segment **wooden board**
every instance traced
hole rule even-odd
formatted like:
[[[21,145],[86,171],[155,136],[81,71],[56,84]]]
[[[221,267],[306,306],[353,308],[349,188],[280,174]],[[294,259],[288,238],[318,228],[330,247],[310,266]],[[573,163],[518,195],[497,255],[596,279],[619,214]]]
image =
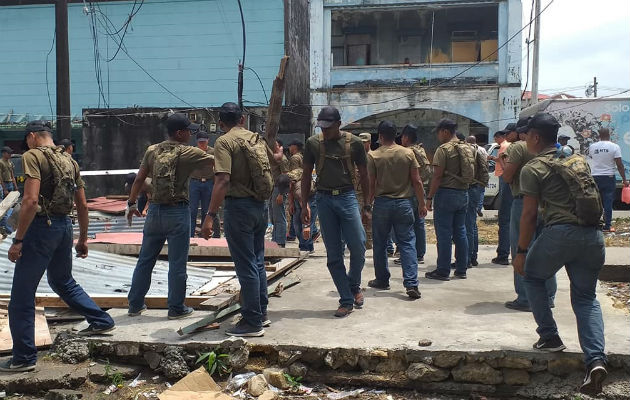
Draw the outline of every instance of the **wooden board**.
[[[0,218],[2,218],[8,211],[10,209],[18,202],[20,196],[20,192],[18,191],[12,191],[4,198],[0,204]]]
[[[203,268],[214,268],[221,271],[234,271],[235,267],[234,263],[218,262],[188,262],[188,266]],[[277,266],[266,263],[265,270],[269,272],[275,272]]]
[[[39,307],[35,309],[35,344],[37,348],[44,348],[50,346],[52,342],[47,322],[44,313],[43,307]],[[0,317],[0,353],[11,352],[13,344],[10,331],[8,318],[5,316]]]
[[[91,299],[101,308],[128,308],[128,303],[126,295],[90,295]],[[69,306],[55,294],[37,294],[35,301],[37,307],[56,307],[65,308]],[[163,296],[146,296],[145,303],[149,309],[168,309],[167,297]],[[198,305],[209,298],[206,296],[187,296],[185,303],[186,305],[194,308],[200,306]],[[0,294],[0,298],[8,298],[9,294]]]

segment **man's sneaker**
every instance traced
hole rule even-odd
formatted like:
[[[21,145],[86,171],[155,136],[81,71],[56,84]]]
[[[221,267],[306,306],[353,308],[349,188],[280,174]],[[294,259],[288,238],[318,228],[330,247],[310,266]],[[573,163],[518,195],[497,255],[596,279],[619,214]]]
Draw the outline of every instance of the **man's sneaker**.
[[[478,266],[479,264],[477,260],[476,259],[472,259],[470,263],[469,268],[472,267]]]
[[[352,305],[348,306],[345,306],[341,305],[334,314],[335,317],[342,318],[347,316],[353,311],[353,307]]]
[[[394,258],[394,263],[398,265],[401,265],[402,262],[400,258],[396,258],[395,260]]]
[[[509,301],[504,303],[505,307],[509,309],[526,312],[531,312],[531,308],[526,304],[519,303],[515,300],[513,301]]]
[[[605,364],[602,360],[596,360],[590,364],[590,365],[587,369],[586,375],[583,383],[580,388],[581,393],[589,395],[594,396],[602,392],[602,384],[607,376],[607,372]]]
[[[362,292],[363,291],[360,291],[354,295],[354,303],[353,303],[356,308],[362,308],[364,304],[364,296]]]
[[[241,319],[235,326],[229,329],[225,332],[227,336],[246,337],[258,337],[263,336],[265,332],[264,329],[252,326],[247,322],[245,320]]]
[[[437,270],[433,270],[435,271],[432,271],[425,273],[425,277],[431,279],[445,281],[450,281],[450,278],[447,276],[443,276],[438,273],[437,274]]]
[[[415,287],[410,287],[406,288],[406,294],[412,299],[419,299],[421,298],[421,294],[417,286],[413,286]]]
[[[418,257],[417,259],[417,263],[420,264],[424,264],[424,258],[422,257]],[[396,258],[395,260],[394,258],[394,263],[398,265],[401,265],[402,261],[401,262],[401,258]]]
[[[462,273],[454,272],[454,277],[458,278],[459,279],[467,279],[467,277],[466,273]]]
[[[533,348],[543,351],[550,352],[558,352],[564,350],[566,347],[558,335],[555,335],[547,339],[540,338],[537,342],[533,344]]]
[[[368,286],[372,288],[384,290],[389,290],[390,288],[389,283],[378,281],[380,280],[373,279],[375,280],[371,280],[368,282]]]
[[[294,242],[296,241],[296,237],[286,237],[286,241],[289,242]]]
[[[480,209],[479,211],[478,209],[477,214],[479,217],[483,217],[483,213]]]
[[[321,235],[319,231],[315,233],[312,237],[312,242],[314,242],[318,240]]]
[[[388,249],[387,253],[388,257],[393,257],[395,253],[393,252],[395,251],[389,251]]]
[[[271,320],[269,319],[267,314],[264,314],[262,320],[262,326],[265,327],[270,327],[271,325]]]
[[[0,363],[0,371],[5,372],[15,372],[13,373],[22,372],[27,372],[35,370],[36,364],[28,364],[24,363],[20,364],[13,364],[12,359],[8,359]]]
[[[179,313],[175,313],[170,311],[168,313],[168,319],[171,320],[181,319],[190,315],[194,312],[194,309],[190,307],[184,306],[184,310],[183,311]]]
[[[99,335],[107,333],[112,331],[115,329],[115,325],[113,324],[109,326],[101,327],[97,327],[92,324],[91,324],[86,328],[77,332],[78,336],[86,336]]]
[[[491,260],[491,262],[494,264],[505,265],[509,265],[509,259],[506,257],[496,257]]]
[[[424,257],[418,257],[417,261],[419,265],[420,264],[424,264]]]
[[[147,310],[147,306],[145,305],[143,305],[141,309],[137,310],[132,310],[131,307],[128,311],[128,316],[132,317],[139,316]]]

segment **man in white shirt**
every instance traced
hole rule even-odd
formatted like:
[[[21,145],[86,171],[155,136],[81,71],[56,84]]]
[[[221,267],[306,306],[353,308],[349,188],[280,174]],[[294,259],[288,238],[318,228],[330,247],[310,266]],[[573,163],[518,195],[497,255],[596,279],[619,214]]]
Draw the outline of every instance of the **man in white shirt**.
[[[592,174],[600,192],[604,209],[604,215],[605,219],[604,232],[614,232],[615,230],[611,225],[613,199],[616,187],[615,169],[619,172],[624,186],[628,186],[629,184],[626,178],[619,145],[610,141],[610,132],[608,128],[600,128],[599,133],[600,141],[594,143],[589,146],[587,154],[587,158]]]

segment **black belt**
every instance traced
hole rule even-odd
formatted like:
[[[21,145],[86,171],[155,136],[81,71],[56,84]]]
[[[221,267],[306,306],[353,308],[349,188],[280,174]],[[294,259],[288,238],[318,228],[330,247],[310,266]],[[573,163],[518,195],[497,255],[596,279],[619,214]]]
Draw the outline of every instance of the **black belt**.
[[[213,179],[207,178],[191,178],[191,180],[197,180],[202,182],[203,183],[208,182],[206,181],[210,181]]]
[[[525,196],[521,194],[519,195],[513,196],[513,199],[523,199],[524,197]]]
[[[439,187],[438,190],[441,189],[449,190],[460,191],[467,191],[467,189],[460,189],[445,187]]]
[[[317,192],[320,193],[328,195],[336,196],[342,194],[347,193],[351,191],[354,191],[354,187],[351,186],[337,189],[328,190],[322,189],[317,189]]]
[[[186,201],[179,201],[181,202],[167,203],[153,203],[161,207],[169,207],[184,206],[188,206],[190,202]]]

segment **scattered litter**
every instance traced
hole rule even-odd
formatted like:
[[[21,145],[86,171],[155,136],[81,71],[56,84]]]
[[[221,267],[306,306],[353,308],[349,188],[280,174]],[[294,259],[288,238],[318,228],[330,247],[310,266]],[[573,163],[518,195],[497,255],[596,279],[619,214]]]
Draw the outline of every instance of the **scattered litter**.
[[[308,387],[301,384],[300,385],[297,390],[298,393],[301,394],[305,394],[309,395],[313,392],[313,388]]]
[[[230,391],[236,391],[242,387],[252,378],[256,375],[254,372],[249,372],[242,374],[236,375],[230,379],[227,385],[227,389]]]
[[[362,389],[357,389],[350,391],[342,391],[334,393],[331,393],[327,394],[327,399],[332,400],[338,400],[350,398],[357,396],[362,393],[366,390],[361,388]]]
[[[160,376],[158,375],[151,378],[153,379],[151,380],[156,381],[160,379]]]
[[[386,400],[394,400],[392,396],[391,395],[387,395]]]
[[[88,366],[92,367],[96,365],[96,363],[94,362],[92,362],[88,364],[90,365]]]
[[[200,367],[183,378],[174,385],[159,395],[159,400],[232,400],[234,398],[222,392],[221,388],[211,377],[206,371],[204,367]]]
[[[111,385],[102,393],[108,395],[113,393],[117,391],[119,388],[115,385]]]
[[[134,388],[138,386],[146,383],[146,380],[141,380],[139,379],[141,375],[140,373],[128,386],[132,388]]]
[[[168,382],[165,383],[165,384],[167,388],[171,388],[173,386]]]
[[[7,396],[5,391],[1,391],[0,394],[0,398],[6,398]]]

